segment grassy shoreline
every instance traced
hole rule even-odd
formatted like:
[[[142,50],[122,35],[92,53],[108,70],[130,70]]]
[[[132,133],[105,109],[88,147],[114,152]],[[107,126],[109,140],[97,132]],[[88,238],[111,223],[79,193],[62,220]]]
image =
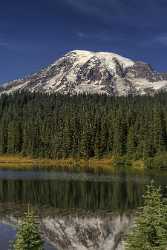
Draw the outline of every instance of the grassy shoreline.
[[[95,167],[106,166],[111,167],[112,163],[112,159],[99,159],[101,160],[93,159],[86,160],[82,159],[78,159],[80,160],[70,158],[68,159],[58,159],[60,160],[54,159],[34,158],[28,157],[24,157],[20,155],[0,155],[0,168],[3,167],[13,167],[15,166],[19,168],[19,167],[23,167],[28,168],[35,166],[48,167],[54,167],[58,166],[63,167],[67,166],[71,167],[75,166],[86,167]]]
[[[30,169],[34,167],[45,168],[45,167],[50,168],[63,167],[67,169],[71,169],[75,167],[79,166],[80,169],[90,169],[94,170],[103,169],[107,171],[114,169],[114,164],[113,159],[112,157],[108,158],[98,159],[93,158],[88,160],[80,159],[71,159],[73,158],[65,159],[61,159],[57,160],[53,159],[43,159],[27,157],[24,157],[20,155],[0,155],[0,169],[4,168],[19,169]],[[134,169],[143,170],[144,166],[143,162],[141,161],[135,161],[137,162],[132,162],[132,166]]]

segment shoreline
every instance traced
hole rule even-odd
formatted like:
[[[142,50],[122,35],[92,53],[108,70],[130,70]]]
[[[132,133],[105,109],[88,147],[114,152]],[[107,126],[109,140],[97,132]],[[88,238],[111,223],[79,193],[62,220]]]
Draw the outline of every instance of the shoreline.
[[[68,169],[79,167],[80,170],[84,169],[87,170],[100,170],[100,169],[108,171],[115,169],[116,169],[113,162],[113,158],[112,157],[99,159],[92,158],[88,160],[82,159],[74,159],[70,158],[66,159],[55,159],[33,158],[26,156],[26,157],[19,155],[0,155],[0,169],[4,168],[15,169],[29,169],[34,167],[45,168],[56,168],[60,167]],[[142,170],[144,169],[144,165],[142,161],[135,161],[137,162],[132,162],[132,166],[129,168],[134,169]]]
[[[85,167],[89,168],[90,167],[100,167],[104,166],[109,167],[111,168],[112,162],[112,158],[108,159],[99,159],[101,160],[93,159],[86,160],[82,159],[74,159],[70,158],[66,159],[53,159],[37,158],[33,158],[26,156],[25,157],[20,155],[0,155],[0,168],[5,167],[12,167],[17,166],[18,168],[21,167],[27,167],[27,168],[36,166],[43,167],[58,167],[56,166],[63,167],[68,167],[66,166],[72,167],[79,166],[84,168]]]

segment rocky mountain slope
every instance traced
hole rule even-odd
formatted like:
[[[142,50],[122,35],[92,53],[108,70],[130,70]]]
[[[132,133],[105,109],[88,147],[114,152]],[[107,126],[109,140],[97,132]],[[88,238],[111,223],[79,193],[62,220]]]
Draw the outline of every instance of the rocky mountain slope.
[[[159,73],[153,70],[151,66],[143,62],[136,62],[113,53],[99,52],[93,52],[76,50],[68,53],[54,63],[39,72],[25,78],[13,81],[2,85],[0,89],[0,93],[11,93],[18,91],[27,90],[33,92],[56,93],[76,95],[82,93],[115,95],[119,96],[132,94],[137,95],[137,94],[141,95],[149,93],[153,94],[161,90],[167,90],[167,73]]]

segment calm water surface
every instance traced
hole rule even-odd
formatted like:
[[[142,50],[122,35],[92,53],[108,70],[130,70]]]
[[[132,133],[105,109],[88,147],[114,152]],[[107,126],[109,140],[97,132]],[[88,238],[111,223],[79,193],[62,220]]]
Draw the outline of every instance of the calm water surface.
[[[27,209],[28,204],[34,207],[38,214],[40,219],[42,231],[46,241],[45,249],[49,250],[54,249],[86,249],[117,249],[113,240],[111,240],[111,234],[117,236],[130,224],[132,211],[142,204],[142,196],[145,186],[153,179],[162,186],[163,195],[166,195],[166,186],[167,172],[141,174],[137,173],[130,173],[124,170],[108,174],[102,173],[92,174],[94,173],[71,173],[63,171],[36,170],[31,171],[22,171],[0,170],[0,237],[1,249],[6,250],[9,246],[9,242],[15,238],[16,228],[21,217]],[[113,244],[113,248],[107,247]],[[97,241],[102,243],[97,244]]]

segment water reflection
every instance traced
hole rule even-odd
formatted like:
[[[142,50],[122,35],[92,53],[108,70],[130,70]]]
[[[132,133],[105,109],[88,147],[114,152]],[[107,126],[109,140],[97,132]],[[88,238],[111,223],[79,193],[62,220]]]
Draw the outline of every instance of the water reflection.
[[[67,210],[62,211],[54,209],[55,208],[49,209],[41,208],[38,212],[41,230],[46,242],[45,247],[46,250],[95,250],[116,250],[119,246],[119,250],[123,250],[122,240],[122,236],[127,230],[131,224],[133,219],[133,214],[124,214],[122,215],[118,214],[98,212],[78,211],[79,212]],[[14,227],[16,227],[24,210],[22,206],[20,207],[13,204],[12,210],[9,203],[5,205],[6,210],[0,211],[0,224],[4,232],[8,228],[8,238],[4,237],[4,233],[0,234],[0,242],[5,246],[9,246],[9,240],[14,239],[15,233]],[[4,250],[9,248],[3,248]]]
[[[125,228],[129,226],[132,218],[128,215],[130,211],[142,204],[142,195],[144,191],[145,185],[153,179],[163,186],[163,190],[165,195],[166,173],[158,175],[151,174],[141,175],[124,171],[114,173],[110,175],[98,174],[74,173],[50,171],[20,171],[0,170],[0,212],[1,228],[5,224],[16,226],[21,216],[27,208],[27,204],[31,204],[37,210],[40,217],[42,229],[46,238],[54,245],[55,250],[57,245],[60,247],[56,249],[64,249],[63,243],[67,245],[65,249],[80,249],[78,247],[82,247],[82,249],[91,249],[86,246],[91,243],[94,249],[109,249],[116,249],[115,240],[119,240],[116,245],[120,245],[120,238]],[[0,235],[0,241],[2,240]],[[76,248],[74,246],[76,243]]]
[[[145,176],[133,174],[129,174],[125,172],[117,173],[109,176],[99,175],[68,173],[42,171],[4,171],[0,171],[0,203],[29,203],[38,206],[44,205],[45,206],[63,209],[70,209],[75,208],[75,209],[98,210],[96,209],[105,210],[112,210],[126,211],[124,210],[135,208],[141,204],[143,191],[146,184],[153,178],[160,184],[165,185],[166,181],[166,176],[157,176],[149,175]]]

